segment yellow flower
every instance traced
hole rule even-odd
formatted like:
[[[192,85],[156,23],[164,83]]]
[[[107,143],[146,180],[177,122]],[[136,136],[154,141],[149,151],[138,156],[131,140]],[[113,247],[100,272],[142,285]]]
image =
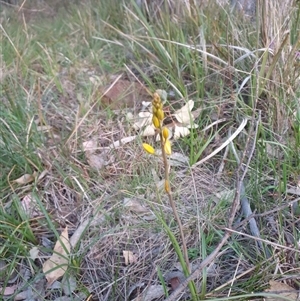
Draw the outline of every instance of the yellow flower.
[[[171,151],[172,153],[171,148],[171,144],[169,140],[167,139],[164,144],[164,148],[165,152],[167,155],[171,155]]]
[[[143,143],[143,147],[146,152],[150,154],[155,154],[155,149],[150,145],[146,143]]]
[[[169,137],[169,131],[167,127],[164,127],[162,131],[162,134],[165,140],[166,139]]]

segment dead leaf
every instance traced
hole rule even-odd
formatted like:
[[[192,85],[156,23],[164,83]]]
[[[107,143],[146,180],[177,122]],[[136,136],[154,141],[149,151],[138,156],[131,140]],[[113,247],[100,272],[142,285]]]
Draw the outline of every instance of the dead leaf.
[[[155,135],[156,131],[155,132],[155,127],[151,124],[152,125],[147,125],[142,133],[142,136],[146,137],[153,136]]]
[[[98,150],[99,149],[96,141],[92,139],[93,140],[90,140],[83,142],[83,149],[85,153],[86,158],[89,165],[91,167],[94,169],[98,170],[105,166],[108,160],[107,159],[107,153],[108,152],[104,151],[100,154],[95,154],[96,150]]]
[[[142,294],[135,298],[133,301],[149,301],[156,300],[160,298],[165,295],[164,289],[162,285],[150,285],[149,287],[144,290]]]
[[[184,281],[185,279],[185,277],[182,271],[171,271],[173,272],[169,272],[165,277],[166,282],[171,285],[172,289],[175,290],[176,290],[180,283]]]
[[[38,179],[39,182],[41,180],[47,175],[48,171],[49,170],[44,170],[40,173],[42,174],[39,174]]]
[[[58,297],[52,301],[77,301],[88,300],[86,301],[91,300],[89,301],[95,300],[88,297],[88,292],[80,292],[78,293],[77,293],[71,296],[66,296]]]
[[[154,92],[158,93],[163,103],[165,103],[167,99],[168,94],[167,93],[166,91],[161,89],[158,89]]]
[[[136,139],[137,136],[135,135],[133,136],[125,137],[119,140],[114,142],[108,146],[108,148],[113,149],[117,148],[132,141]]]
[[[128,118],[132,120],[136,120],[137,121],[133,124],[133,128],[137,131],[142,130],[141,135],[146,137],[149,136],[154,136],[155,134],[155,128],[152,123],[152,118],[153,114],[149,112],[140,112],[137,118],[134,118],[132,114],[128,114]]]
[[[0,293],[1,291],[4,296],[11,295],[13,294],[18,287],[17,285],[12,285],[14,286],[9,286],[5,287],[4,292],[2,287],[0,287]]]
[[[45,126],[37,126],[37,131],[40,132],[45,132],[43,133],[51,132],[52,129],[53,131],[53,127],[47,125]]]
[[[70,296],[74,291],[77,287],[77,281],[74,275],[70,275],[66,274],[63,279],[61,283],[61,287],[63,290],[63,291],[65,294]]]
[[[36,178],[37,174],[35,171],[33,174],[25,174],[19,178],[13,181],[14,183],[21,184],[27,184],[31,182]]]
[[[283,154],[282,150],[280,153],[280,149],[274,142],[274,144],[270,142],[265,141],[265,143],[263,143],[264,147],[265,150],[267,155],[272,158],[277,159],[281,159],[283,158]]]
[[[35,259],[37,259],[39,254],[39,250],[38,247],[34,246],[36,247],[31,248],[29,252],[30,256],[30,258],[33,260],[31,261],[35,261]]]
[[[107,83],[107,81],[106,76],[99,76],[95,74],[94,74],[90,76],[89,75],[89,79],[92,84],[96,86],[104,85],[106,80]]]
[[[190,133],[189,129],[187,127],[179,126],[175,126],[174,133],[174,140],[176,140],[180,138],[180,137],[184,137],[189,135]]]
[[[137,295],[138,294],[143,291],[145,287],[145,283],[143,282],[139,282],[135,283],[129,288],[127,296],[127,300],[134,300]]]
[[[153,114],[149,112],[139,112],[137,119],[136,117],[136,121],[133,125],[133,127],[135,130],[139,130],[141,129],[145,126],[150,125],[152,125],[152,118]]]
[[[25,289],[19,293],[15,296],[13,300],[16,301],[33,301],[31,300],[39,301],[44,300],[45,294],[45,286],[46,280],[44,279],[37,279],[36,281],[32,282],[31,283],[30,287],[26,287],[26,286],[22,289]],[[29,278],[31,278],[31,274],[26,281],[30,281]]]
[[[145,111],[148,107],[151,107],[149,106],[153,103],[150,101],[142,101],[142,107],[141,111]]]
[[[68,267],[70,248],[71,248],[68,236],[68,228],[66,227],[63,231],[60,236],[60,238],[56,243],[54,249],[53,255],[43,264],[43,273],[44,273],[47,280],[49,286],[55,281],[64,275]]]
[[[83,142],[83,151],[86,152],[94,153],[97,149],[97,141],[93,140],[90,140]]]
[[[170,284],[173,290],[176,290],[178,287],[180,283],[180,279],[177,277],[173,277],[175,278],[171,278],[169,281],[169,285]]]
[[[235,196],[235,190],[223,189],[221,191],[217,192],[215,192],[215,195],[218,199],[218,203],[221,200],[226,200],[230,205],[233,201]]]
[[[101,169],[106,164],[107,160],[106,156],[103,154],[98,155],[92,154],[86,154],[87,161],[90,167],[97,170]]]
[[[27,195],[25,195],[21,202],[21,205],[25,213],[29,218],[33,218],[38,216],[42,216],[43,215],[41,211],[39,210],[38,205],[35,199],[29,194]]]
[[[270,288],[265,291],[268,292],[273,293],[278,295],[278,294],[285,298],[289,298],[292,301],[296,301],[298,298],[298,291],[288,285],[284,283],[279,282],[272,280],[269,281]],[[266,300],[273,301],[279,300],[281,299],[271,297],[267,297]]]
[[[180,123],[184,125],[188,125],[193,123],[192,122],[194,118],[191,112],[194,106],[194,102],[193,100],[189,100],[186,104],[185,106],[184,106],[180,109],[176,111],[173,115],[177,120]]]
[[[130,82],[129,80],[125,80],[119,79],[113,86],[109,85],[105,87],[100,89],[101,94],[106,93],[101,97],[101,102],[104,106],[108,106],[112,109],[119,109],[127,107],[128,108],[133,108],[138,101],[144,100],[150,97],[145,87],[138,82]]]
[[[124,198],[123,204],[125,205],[123,206],[133,212],[141,214],[149,213],[149,210],[143,206],[141,204],[138,200],[129,198]]]
[[[87,221],[82,222],[79,226],[75,231],[70,239],[70,243],[73,248],[75,248],[84,231],[85,231],[90,221],[89,220],[85,220]]]
[[[127,265],[136,263],[138,258],[137,259],[137,255],[133,254],[133,252],[131,251],[123,250],[123,256],[125,260],[125,264],[127,267]]]
[[[186,156],[181,153],[177,152],[173,152],[169,158],[169,162],[170,166],[185,166],[185,167],[189,165],[189,157]]]
[[[135,199],[128,198],[124,198],[123,205],[124,203],[124,207],[128,209],[128,210],[137,214],[143,219],[147,221],[151,221],[156,219],[156,218],[153,212],[152,212],[141,204],[139,200]],[[126,214],[125,212],[124,214]],[[131,216],[130,218],[132,218]]]

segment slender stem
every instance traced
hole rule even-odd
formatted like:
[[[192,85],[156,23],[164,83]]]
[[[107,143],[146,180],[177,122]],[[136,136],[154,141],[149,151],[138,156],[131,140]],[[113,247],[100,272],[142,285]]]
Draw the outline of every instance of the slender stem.
[[[182,243],[183,253],[187,268],[189,274],[191,273],[189,260],[188,256],[188,252],[185,240],[184,232],[183,231],[183,227],[179,216],[173,199],[171,189],[167,190],[166,190],[172,210],[179,228]],[[168,186],[170,182],[169,179],[169,168],[170,168],[164,146],[166,141],[163,136],[162,133],[162,126],[160,126],[160,137],[161,145],[162,155],[165,171],[165,180],[168,184]]]

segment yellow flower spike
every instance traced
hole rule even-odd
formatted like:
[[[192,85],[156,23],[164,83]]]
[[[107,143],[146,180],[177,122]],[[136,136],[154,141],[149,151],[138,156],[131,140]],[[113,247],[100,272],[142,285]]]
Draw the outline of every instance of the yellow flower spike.
[[[154,105],[152,108],[152,111],[153,115],[156,115],[157,110]]]
[[[143,147],[146,152],[150,154],[155,154],[155,149],[150,145],[146,143],[143,143]]]
[[[169,137],[169,131],[167,127],[164,127],[162,131],[162,134],[165,140],[166,139]]]
[[[170,186],[169,181],[166,180],[165,183],[165,189],[167,193],[170,193]]]
[[[164,113],[162,109],[158,109],[156,113],[156,115],[158,119],[158,120],[162,121],[164,118]]]
[[[171,155],[171,151],[172,153],[171,149],[171,145],[170,140],[167,139],[164,144],[164,148],[165,152],[167,155]]]

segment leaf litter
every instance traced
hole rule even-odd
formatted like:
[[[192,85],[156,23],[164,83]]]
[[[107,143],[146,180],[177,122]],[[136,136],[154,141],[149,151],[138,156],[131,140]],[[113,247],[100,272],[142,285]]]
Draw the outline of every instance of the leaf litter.
[[[186,136],[190,134],[189,127],[193,126],[193,122],[194,120],[191,114],[194,104],[190,102],[170,115],[178,121],[170,124],[170,128],[174,128],[174,140]],[[84,149],[89,166],[98,170],[110,164],[113,160],[108,160],[107,155],[108,154],[107,150],[99,148],[98,145],[94,145],[95,147]],[[109,106],[113,109],[118,109],[120,106],[119,100],[124,97],[122,89],[128,90],[132,82],[120,81],[117,86],[111,88],[111,94],[107,93],[104,96],[102,100],[105,105]],[[154,300],[163,296],[163,291],[161,286],[157,285],[149,285],[139,296],[134,299],[136,301],[141,300],[145,301]],[[155,130],[147,125],[147,120],[152,114],[137,114],[140,117],[139,124],[134,123],[133,129],[140,132],[141,135],[146,136],[155,136]],[[115,246],[126,245],[128,239],[127,234],[131,238],[135,236],[135,232],[130,233],[130,223],[126,233],[116,233],[114,240]],[[127,203],[129,211],[137,215],[145,213],[146,215],[148,211],[141,203],[130,200]],[[75,235],[74,233],[69,243],[73,246],[79,242],[83,232],[87,225],[83,223],[77,228],[81,230]],[[28,184],[36,179],[30,175],[25,175],[15,181],[15,183],[22,184]],[[108,148],[118,148],[125,144],[124,139],[129,138],[127,137],[113,141]],[[120,105],[133,108],[134,101],[133,103],[130,93],[128,93],[129,97],[124,100]],[[154,252],[150,251],[150,249],[156,249],[155,243],[149,238],[150,243],[146,249],[148,251],[147,255],[152,258]],[[138,243],[140,244],[147,243],[147,235],[141,234],[137,231]],[[183,198],[187,205],[193,199],[188,193],[183,195]],[[184,184],[188,187],[189,182],[193,182],[191,178],[183,176]],[[164,244],[164,238],[157,243],[157,245],[162,245],[167,250],[168,246]],[[126,225],[122,224],[124,221],[121,213],[120,223],[126,230]],[[68,298],[61,297],[56,299],[56,301],[68,300]],[[184,157],[182,160],[183,164],[189,163]],[[212,181],[207,181],[206,185],[210,186]],[[139,264],[139,262],[132,260],[132,264]],[[167,253],[159,254],[160,257],[164,257]],[[156,289],[161,293],[155,296]],[[111,269],[115,267],[116,262],[111,265]],[[198,186],[199,193],[204,193]],[[153,293],[149,298],[147,292]],[[98,81],[93,84],[101,84],[103,83]],[[107,90],[110,86],[106,86],[103,90]],[[148,107],[145,105],[142,109],[143,111]],[[129,141],[135,141],[136,137]],[[71,240],[74,236],[74,240],[72,243]],[[103,277],[104,281],[108,277]],[[125,215],[129,213],[127,212],[122,214]],[[100,150],[100,154],[96,153]],[[159,260],[156,256],[155,260]],[[134,97],[135,101],[138,98]],[[192,203],[191,207],[195,205]],[[123,248],[123,250],[129,250],[124,248]],[[126,255],[128,258],[129,263],[129,256]],[[156,248],[160,251],[159,247]],[[109,275],[108,272],[105,276]],[[108,251],[105,248],[104,251]],[[126,238],[120,236],[122,235]]]
[[[269,281],[269,285],[270,287],[265,291],[267,292],[282,296],[284,298],[286,298],[290,300],[291,301],[297,301],[298,299],[298,295],[299,291],[296,290],[288,285],[284,283],[272,280]],[[266,300],[271,301],[273,301],[280,300],[276,297],[267,297]]]
[[[134,108],[140,99],[146,99],[150,96],[144,86],[138,82],[134,81],[130,81],[126,79],[120,79],[113,85],[108,85],[100,89],[100,94],[102,94],[101,100],[102,104],[106,107],[110,107],[111,109],[130,108]]]
[[[131,264],[137,263],[138,258],[136,254],[135,255],[132,251],[124,250],[123,251],[123,256],[125,260],[125,264],[127,267],[130,263]]]
[[[55,281],[64,275],[68,267],[69,263],[69,256],[71,248],[70,242],[69,241],[68,228],[66,227],[62,232],[58,240],[55,245],[52,256],[46,261],[44,262],[43,267],[43,273],[44,273],[48,283],[48,288]]]
[[[26,184],[30,183],[34,181],[37,175],[37,173],[35,172],[32,174],[25,174],[18,178],[13,181],[15,183],[22,185],[22,184]]]

